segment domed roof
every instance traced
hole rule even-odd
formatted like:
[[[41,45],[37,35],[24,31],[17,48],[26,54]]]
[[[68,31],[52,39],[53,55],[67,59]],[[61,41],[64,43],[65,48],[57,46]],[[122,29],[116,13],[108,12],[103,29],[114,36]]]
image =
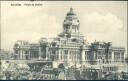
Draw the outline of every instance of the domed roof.
[[[70,8],[70,11],[68,12],[64,21],[63,24],[67,24],[72,25],[72,24],[77,25],[79,25],[79,19],[78,21],[76,13],[74,13],[73,8]]]
[[[67,14],[67,16],[70,15],[77,15],[73,12],[73,8],[70,8],[70,10]]]

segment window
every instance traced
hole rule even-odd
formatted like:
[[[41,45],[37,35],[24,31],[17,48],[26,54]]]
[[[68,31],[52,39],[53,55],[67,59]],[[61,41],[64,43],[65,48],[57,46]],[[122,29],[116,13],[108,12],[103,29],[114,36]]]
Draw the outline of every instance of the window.
[[[72,39],[72,42],[76,42],[78,40],[76,39]]]
[[[114,58],[115,62],[118,62],[120,58],[120,53],[118,52],[114,52]]]
[[[65,54],[68,54],[68,50],[65,50]]]
[[[25,54],[28,54],[28,51],[25,51]]]

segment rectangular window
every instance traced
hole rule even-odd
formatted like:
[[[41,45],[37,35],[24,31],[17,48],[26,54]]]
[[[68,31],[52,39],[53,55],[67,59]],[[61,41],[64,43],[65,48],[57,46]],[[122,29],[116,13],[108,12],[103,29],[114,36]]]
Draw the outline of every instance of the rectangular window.
[[[65,54],[68,54],[68,50],[65,50]]]

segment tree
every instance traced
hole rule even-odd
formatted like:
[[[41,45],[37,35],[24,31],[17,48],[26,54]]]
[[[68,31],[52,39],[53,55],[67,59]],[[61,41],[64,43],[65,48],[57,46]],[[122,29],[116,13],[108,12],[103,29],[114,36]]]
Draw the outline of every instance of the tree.
[[[59,72],[60,73],[57,68],[54,68],[53,71],[55,74],[55,76],[59,76]]]
[[[65,69],[64,65],[62,64],[61,63],[58,67],[58,68],[63,69]]]

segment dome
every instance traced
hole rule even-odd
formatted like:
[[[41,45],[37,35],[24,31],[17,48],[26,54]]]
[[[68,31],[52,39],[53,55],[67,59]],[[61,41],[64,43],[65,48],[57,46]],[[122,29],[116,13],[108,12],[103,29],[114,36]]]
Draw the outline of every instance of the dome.
[[[67,14],[67,16],[72,15],[77,15],[73,12],[73,8],[70,8],[70,10]]]

